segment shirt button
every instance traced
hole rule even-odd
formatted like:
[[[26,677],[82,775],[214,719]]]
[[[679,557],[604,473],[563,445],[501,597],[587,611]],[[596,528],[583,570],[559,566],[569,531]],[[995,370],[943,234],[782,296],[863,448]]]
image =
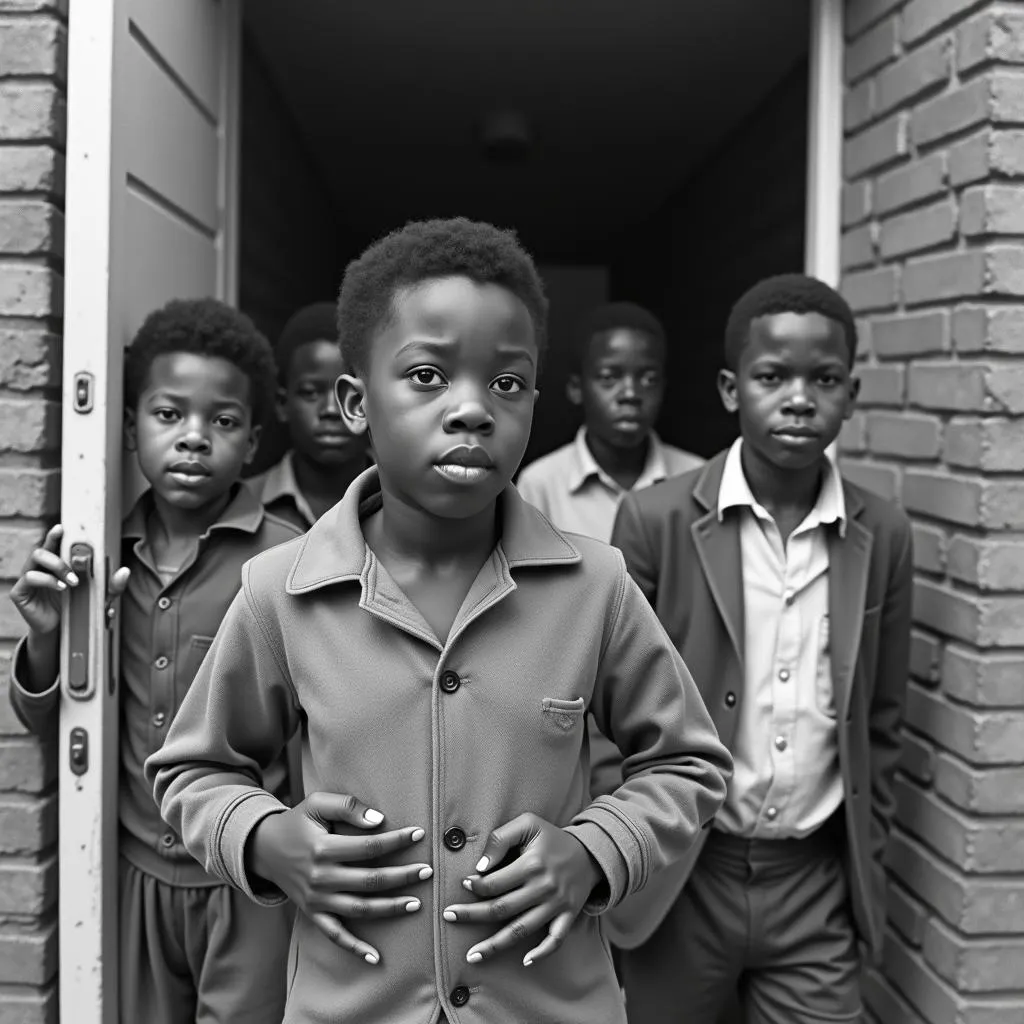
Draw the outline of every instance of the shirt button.
[[[778,813],[777,809],[773,806],[766,809],[766,816],[771,822],[776,818]]]
[[[164,833],[161,837],[161,843],[166,848],[172,847],[175,843],[175,837],[173,833]]]
[[[166,610],[170,607],[171,603],[171,599],[165,596],[161,596],[157,601],[157,605],[160,610]]]
[[[470,994],[469,989],[465,986],[458,986],[452,990],[450,997],[452,1004],[457,1007],[461,1007],[467,1004],[470,998]]]
[[[784,682],[788,681],[790,677],[790,673],[788,669],[784,668],[778,672],[778,677],[780,681]]]
[[[162,670],[166,668],[169,663],[169,659],[165,656],[161,655],[155,659],[154,664],[155,668]]]
[[[784,600],[786,605],[790,605],[793,603],[795,596],[794,592],[790,590],[787,590],[784,595]]]
[[[787,741],[784,736],[778,735],[775,739],[774,743],[777,750],[784,751],[787,747]]]
[[[461,680],[458,674],[454,671],[448,670],[443,673],[441,677],[440,684],[442,690],[447,693],[453,693],[457,691],[461,684]]]
[[[152,722],[155,727],[160,728],[164,725],[166,719],[165,712],[159,711],[152,716]]]
[[[467,839],[466,834],[462,828],[456,826],[448,829],[444,834],[443,840],[446,846],[449,850],[456,851],[461,850],[466,844]]]
[[[735,693],[730,691],[726,694],[725,699],[725,703],[727,707],[734,707],[736,703],[736,697]]]

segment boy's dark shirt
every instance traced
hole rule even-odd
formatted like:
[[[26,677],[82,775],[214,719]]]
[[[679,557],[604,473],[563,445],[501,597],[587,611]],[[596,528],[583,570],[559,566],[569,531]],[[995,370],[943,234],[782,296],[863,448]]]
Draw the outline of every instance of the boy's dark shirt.
[[[159,748],[223,617],[239,589],[242,565],[256,554],[299,535],[300,531],[267,513],[247,488],[236,484],[230,504],[200,542],[197,553],[166,586],[155,569],[146,541],[146,523],[152,508],[151,493],[144,493],[124,522],[122,532],[122,564],[132,572],[120,605],[120,771],[119,794],[120,852],[135,867],[158,880],[178,886],[198,887],[222,884],[187,854],[180,840],[162,820],[142,771],[145,759]],[[47,734],[56,728],[60,686],[58,681],[41,694],[29,693],[19,683],[25,672],[25,641],[19,643],[12,670],[11,701],[18,716],[32,733]],[[278,794],[285,793],[284,761],[266,779],[267,788]]]

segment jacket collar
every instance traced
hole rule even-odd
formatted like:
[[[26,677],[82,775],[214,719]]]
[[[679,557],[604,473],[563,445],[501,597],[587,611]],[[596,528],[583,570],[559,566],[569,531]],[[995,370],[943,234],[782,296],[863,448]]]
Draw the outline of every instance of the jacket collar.
[[[341,502],[324,514],[304,536],[286,581],[286,593],[301,594],[340,582],[361,580],[370,556],[361,528],[360,522],[382,506],[378,469],[373,465],[353,481]],[[502,524],[498,547],[510,569],[575,564],[582,559],[574,545],[537,510],[521,498],[510,483],[499,497],[499,511]]]
[[[225,530],[255,534],[261,527],[265,513],[262,505],[248,487],[237,482],[233,487],[232,497],[219,517],[207,530],[203,536],[205,537],[216,531]],[[140,497],[124,520],[122,527],[122,539],[135,541],[143,539],[147,536],[146,523],[153,509],[152,489],[147,489]]]

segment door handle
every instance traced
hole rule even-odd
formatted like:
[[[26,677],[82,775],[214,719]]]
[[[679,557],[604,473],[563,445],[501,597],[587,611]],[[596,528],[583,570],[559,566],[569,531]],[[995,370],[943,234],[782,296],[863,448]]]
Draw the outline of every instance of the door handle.
[[[91,697],[95,688],[90,672],[89,662],[91,623],[91,595],[89,586],[93,572],[93,549],[88,543],[76,542],[71,545],[69,561],[70,567],[79,578],[79,585],[69,591],[68,603],[68,694],[76,700],[85,700]]]

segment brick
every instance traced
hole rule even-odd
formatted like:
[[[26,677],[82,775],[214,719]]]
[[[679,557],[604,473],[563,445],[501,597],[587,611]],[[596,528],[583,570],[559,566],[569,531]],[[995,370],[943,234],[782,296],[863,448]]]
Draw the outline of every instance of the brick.
[[[1024,815],[1024,767],[989,767],[978,769],[949,754],[938,752],[933,760],[934,790],[946,800],[965,811],[976,814],[1003,814]]]
[[[59,89],[51,84],[16,82],[0,82],[0,142],[52,142],[62,147],[65,140],[66,120],[64,99]]]
[[[909,306],[980,296],[985,291],[986,277],[986,256],[984,252],[976,250],[949,253],[923,257],[909,261],[903,269],[902,290],[904,302]]]
[[[841,290],[853,310],[858,313],[876,310],[885,310],[896,306],[898,283],[897,271],[893,268],[881,268],[876,270],[848,273],[843,276]]]
[[[944,531],[939,528],[919,523],[913,523],[913,553],[914,565],[917,570],[940,576],[945,573],[946,539]]]
[[[1006,991],[1008,980],[1017,977],[1020,965],[1024,963],[1024,939],[1003,937],[998,940],[982,939],[965,940],[940,922],[933,919],[924,924],[922,943],[925,961],[959,993]]]
[[[996,7],[971,19],[959,28],[956,39],[956,63],[958,74],[964,74],[988,63],[1019,64],[1024,63],[1024,13],[1007,7]]]
[[[945,93],[921,104],[914,110],[910,130],[910,137],[915,146],[928,146],[952,135],[964,132],[985,122],[1000,124],[1020,124],[1024,119],[1024,75],[1015,71],[995,71],[982,76],[969,84]]]
[[[0,147],[0,193],[43,193],[63,197],[65,189],[66,171],[64,156],[49,145],[18,146]]]
[[[966,934],[1014,935],[1024,933],[1024,888],[1017,879],[967,878],[922,846],[899,831],[890,837],[887,861],[891,871],[912,894],[938,913],[946,923]],[[890,965],[888,973],[895,974]]]
[[[0,983],[42,986],[56,976],[58,962],[57,926],[55,922],[50,922],[42,927],[30,928],[12,926],[0,927]]]
[[[58,989],[56,984],[52,984],[42,991],[27,989],[14,989],[6,991],[0,1001],[0,1024],[57,1024],[58,1016]],[[1,0],[6,4],[12,0]]]
[[[1012,306],[990,306],[970,305],[959,307],[954,311],[952,321],[952,340],[957,351],[964,354],[988,353],[1009,354],[1024,354],[1024,308]]]
[[[0,0],[0,13],[13,13],[22,14],[29,13],[52,12],[66,16],[68,12],[68,0]]]
[[[14,328],[5,330],[0,328],[0,387],[18,391],[57,386],[61,384],[60,343],[58,336],[43,329],[27,328]]]
[[[0,517],[50,517],[57,513],[59,506],[60,475],[58,470],[41,470],[29,468],[6,469],[0,467]]]
[[[40,794],[56,779],[56,759],[54,745],[40,742],[33,738],[18,739],[14,738],[0,742],[0,791]]]
[[[939,682],[939,663],[942,651],[942,645],[936,637],[913,628],[911,632],[910,657],[910,673],[913,678],[926,685],[932,685]],[[920,524],[915,524],[915,545],[917,540],[917,530],[922,528]]]
[[[862,362],[869,356],[872,348],[871,341],[871,325],[869,320],[864,317],[855,317],[855,322],[857,349],[855,356],[856,360]]]
[[[975,818],[968,816],[903,777],[896,781],[897,817],[901,828],[914,836],[945,859],[968,874],[994,874],[1017,871],[1019,865],[1019,851],[1024,845],[1024,820],[1000,818]]]
[[[1021,745],[1024,740],[1024,711],[983,711],[952,703],[934,692],[912,684],[908,687],[905,715],[906,725],[970,764],[978,766],[1019,766]],[[932,586],[925,581],[919,581],[919,585]]]
[[[994,480],[984,482],[981,488],[980,499],[980,525],[994,530],[1015,529],[1024,529],[1024,486],[1013,480]]]
[[[1024,688],[1020,685],[1024,675],[1024,655],[975,651],[957,644],[948,644],[943,651],[941,672],[944,692],[960,703],[981,707],[1024,707]]]
[[[0,577],[14,579],[21,573],[33,549],[37,547],[45,535],[45,531],[42,525],[12,527],[0,524]]]
[[[949,550],[948,571],[951,578],[972,585],[983,591],[1024,592],[1024,540],[990,540],[964,536],[955,536],[950,543]]]
[[[62,311],[63,287],[61,278],[48,267],[34,264],[5,263],[0,279],[0,316],[35,318],[41,318],[60,315]]]
[[[882,222],[878,249],[883,259],[887,260],[933,248],[951,242],[956,236],[957,214],[955,205],[947,199],[931,205],[893,216]]]
[[[880,214],[886,214],[943,194],[947,188],[947,158],[945,153],[938,152],[899,167],[879,177],[874,184],[873,197],[874,211]]]
[[[1024,413],[1024,365],[1015,364],[1003,365],[987,363],[935,362],[910,365],[908,373],[908,399],[911,405],[929,409],[959,412],[978,412],[1017,415]]]
[[[905,44],[912,44],[935,31],[962,17],[969,12],[983,5],[986,0],[910,0],[903,10],[902,25],[902,39]]]
[[[67,34],[64,26],[52,18],[36,17],[0,22],[0,68],[4,77],[53,77],[62,82],[65,80],[67,63]]]
[[[1024,420],[957,418],[948,424],[945,434],[943,455],[945,463],[954,466],[993,472],[1011,472],[1024,470]]]
[[[876,86],[874,98],[874,115],[884,115],[928,91],[936,89],[948,82],[951,74],[952,58],[950,47],[946,39],[939,39],[916,50],[880,72],[876,77]]]
[[[16,794],[4,794],[0,799],[0,854],[30,854],[45,849],[57,841],[57,799],[55,794],[40,798],[29,798]]]
[[[857,376],[860,381],[859,401],[866,406],[902,406],[904,400],[905,386],[904,380],[905,374],[903,366],[881,365],[865,365],[858,370]]]
[[[1017,244],[1007,245],[991,245],[985,250],[986,260],[986,268],[984,294],[989,295],[998,295],[1015,297],[1024,295],[1024,249]]]
[[[847,82],[855,82],[895,59],[899,52],[899,26],[897,17],[890,17],[876,25],[855,41],[846,47],[844,65],[844,72]]]
[[[902,738],[902,744],[899,768],[902,772],[924,785],[930,783],[932,775],[932,767],[933,751],[929,744],[913,734],[905,733]]]
[[[1024,596],[979,598],[975,595],[947,588],[928,580],[918,579],[915,585],[914,605],[916,620],[919,624],[947,636],[953,637],[983,648],[1024,645]]]
[[[844,25],[846,37],[852,40],[874,24],[896,10],[903,4],[905,0],[849,0],[844,5]]]
[[[895,466],[874,462],[868,463],[857,460],[844,458],[841,463],[843,475],[852,482],[887,500],[897,500],[900,493],[901,481],[901,470]]]
[[[890,880],[886,894],[887,919],[910,945],[919,947],[923,938],[926,913],[924,905],[899,884]]]
[[[0,452],[7,451],[30,453],[57,449],[60,443],[60,403],[40,399],[0,398]]]
[[[872,341],[872,350],[879,359],[900,359],[948,352],[950,347],[949,313],[943,311],[929,311],[875,319],[871,321]]]
[[[15,255],[51,255],[62,257],[64,244],[64,214],[51,203],[40,200],[0,200],[0,254]]]
[[[890,981],[874,970],[868,969],[865,973],[862,983],[865,1003],[874,1016],[873,1024],[927,1024],[896,990]]]
[[[941,425],[937,417],[904,412],[899,413],[869,412],[868,417],[868,430],[869,448],[875,455],[894,456],[904,459],[918,459],[933,460],[941,449]]]
[[[23,859],[0,859],[0,914],[40,915],[56,904],[57,892],[57,864],[55,857],[39,862]]]
[[[900,113],[861,131],[847,139],[844,145],[843,161],[846,178],[855,179],[869,172],[889,165],[905,156],[908,151],[908,114]]]
[[[841,240],[840,260],[843,270],[860,267],[871,266],[875,261],[875,239],[876,229],[874,224],[865,224],[843,232]]]
[[[902,502],[908,512],[915,512],[969,526],[981,525],[984,490],[982,481],[932,471],[910,470],[903,477]]]
[[[838,440],[839,451],[845,454],[862,452],[866,450],[866,423],[864,415],[859,413],[855,413],[852,417],[843,423]]]
[[[984,235],[1014,235],[1024,233],[1024,186],[1002,185],[988,185],[967,189],[962,196],[960,210],[960,231],[966,237],[976,237]]]
[[[843,185],[841,206],[842,212],[842,227],[848,227],[862,222],[870,216],[872,209],[872,193],[870,181],[860,181]]]
[[[953,145],[949,151],[949,171],[950,183],[957,187],[987,178],[1018,178],[1024,176],[1024,131],[1012,129],[995,130],[987,128]]]
[[[843,98],[843,130],[845,135],[849,136],[857,132],[873,120],[874,112],[874,97],[875,85],[873,81],[869,79],[846,89]]]

